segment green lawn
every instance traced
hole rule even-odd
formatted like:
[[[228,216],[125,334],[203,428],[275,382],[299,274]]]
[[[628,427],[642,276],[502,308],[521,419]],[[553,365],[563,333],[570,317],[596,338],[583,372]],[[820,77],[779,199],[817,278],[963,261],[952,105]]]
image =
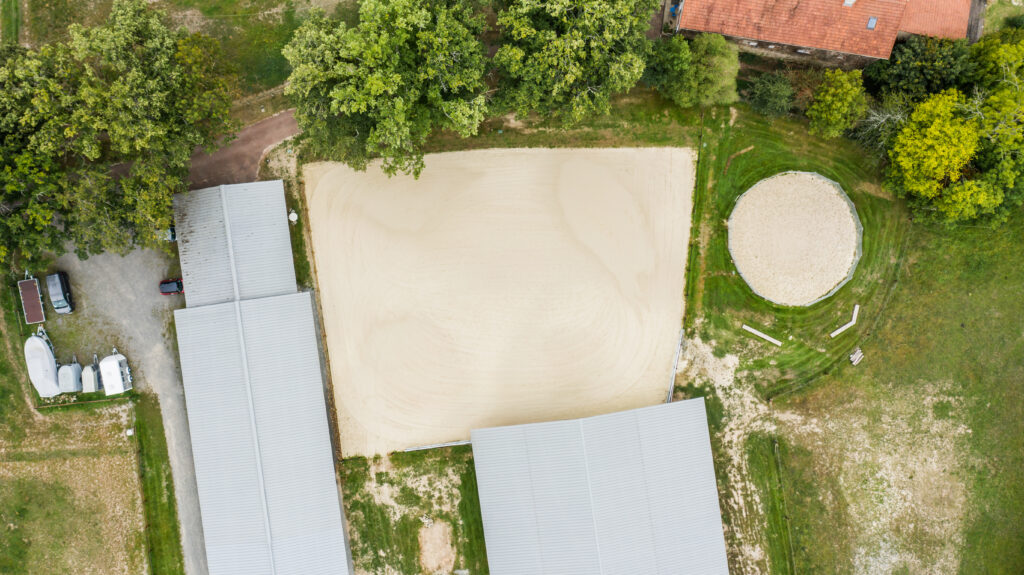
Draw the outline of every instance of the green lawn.
[[[153,575],[184,575],[183,556],[173,483],[160,407],[157,397],[150,393],[140,393],[135,404],[135,431],[138,443],[144,507],[146,518],[146,536],[149,561]]]
[[[415,575],[423,572],[420,562],[420,531],[425,524],[422,518],[444,522],[451,527],[456,569],[464,569],[473,575],[485,575],[487,571],[482,522],[471,450],[468,446],[407,453],[393,453],[387,460],[356,457],[342,461],[342,474],[345,511],[349,526],[353,559],[357,567],[369,572],[396,572],[405,575]]]
[[[18,42],[21,23],[21,8],[19,0],[2,0],[0,3],[0,43],[5,44],[14,44]]]
[[[860,338],[867,335],[884,310],[886,298],[894,282],[908,225],[906,210],[881,191],[879,169],[875,161],[848,141],[825,141],[808,135],[803,124],[788,120],[770,121],[753,113],[741,112],[734,121],[724,111],[706,120],[709,147],[703,157],[695,201],[694,242],[691,246],[686,325],[689,335],[701,335],[704,341],[715,341],[722,350],[755,346],[763,354],[749,366],[755,370],[772,368],[772,377],[761,380],[759,390],[766,399],[794,391],[840,363]],[[796,308],[775,305],[754,294],[738,274],[728,252],[726,222],[738,196],[762,179],[786,170],[815,171],[839,183],[856,206],[863,228],[863,253],[853,278],[834,295],[809,307]],[[775,352],[739,329],[744,322],[769,334],[784,334],[785,345]],[[862,306],[858,325],[833,340],[827,336],[834,328],[848,321],[855,304]],[[695,328],[698,317],[705,320],[699,329]]]
[[[1024,5],[1018,2],[1015,5],[1014,0],[988,0],[988,4],[985,12],[985,19],[984,32],[987,34],[995,32],[1006,26],[1006,20],[1011,17],[1024,15]]]

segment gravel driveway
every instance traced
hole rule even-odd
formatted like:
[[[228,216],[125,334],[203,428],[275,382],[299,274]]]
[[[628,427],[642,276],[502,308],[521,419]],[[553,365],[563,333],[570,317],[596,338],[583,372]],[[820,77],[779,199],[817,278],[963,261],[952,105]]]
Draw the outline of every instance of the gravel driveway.
[[[177,268],[176,261],[164,253],[152,250],[136,250],[123,257],[109,252],[81,261],[72,253],[58,258],[57,267],[69,273],[77,308],[75,315],[93,325],[113,333],[120,351],[127,357],[133,371],[135,389],[156,392],[161,407],[181,526],[186,574],[205,575],[207,571],[204,543],[184,394],[173,331],[173,310],[184,306],[184,296],[163,296],[158,293],[158,283]],[[94,345],[98,351],[110,343],[101,340]]]

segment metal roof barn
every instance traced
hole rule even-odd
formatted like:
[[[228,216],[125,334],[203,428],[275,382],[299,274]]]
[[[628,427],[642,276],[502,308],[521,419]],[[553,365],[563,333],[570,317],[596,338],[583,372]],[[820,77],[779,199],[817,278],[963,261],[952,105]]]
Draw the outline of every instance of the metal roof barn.
[[[277,180],[207,188],[176,195],[174,202],[176,232],[187,306],[191,307],[293,293],[297,290],[282,181]]]
[[[336,481],[312,296],[297,292],[281,181],[225,186],[181,194],[175,198],[176,220],[187,307],[174,312],[209,573],[213,575],[347,575],[351,569],[339,491]]]
[[[728,565],[703,398],[581,419],[473,430],[472,440],[489,566],[491,575],[664,575],[685,573],[728,574]]]

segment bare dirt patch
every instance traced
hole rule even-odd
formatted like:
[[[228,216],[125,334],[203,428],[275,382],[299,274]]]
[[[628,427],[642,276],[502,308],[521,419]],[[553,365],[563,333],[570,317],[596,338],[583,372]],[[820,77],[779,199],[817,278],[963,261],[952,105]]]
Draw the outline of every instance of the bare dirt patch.
[[[446,575],[452,572],[455,564],[455,552],[452,542],[452,528],[447,522],[427,520],[419,533],[420,555],[420,563],[425,573],[432,575]]]
[[[971,430],[962,422],[963,400],[956,396],[953,382],[918,383],[884,386],[890,401],[879,403],[854,394],[837,409],[826,414],[793,411],[778,413],[779,431],[814,452],[821,473],[837,477],[841,492],[827,495],[846,503],[857,532],[845,535],[853,540],[853,572],[860,574],[889,573],[904,569],[911,573],[952,573],[958,570],[967,495],[962,469],[967,460],[967,443]]]
[[[580,417],[660,403],[670,380],[681,316],[694,168],[692,150],[652,147],[648,149],[562,150],[524,149],[478,151],[429,155],[421,178],[385,176],[376,165],[361,173],[336,163],[305,166],[307,205],[344,454],[371,455],[414,446],[467,439],[471,428]]]
[[[715,357],[712,345],[705,343],[698,337],[686,341],[678,366],[678,373],[685,381],[709,384],[722,404],[726,417],[719,439],[726,455],[727,463],[724,472],[728,476],[729,491],[723,503],[729,512],[731,523],[726,528],[729,535],[726,539],[729,550],[731,570],[735,573],[754,573],[767,572],[767,556],[764,543],[765,520],[757,486],[751,481],[746,448],[747,439],[755,432],[772,432],[775,428],[768,406],[757,397],[752,381],[736,377],[740,359],[734,355]]]

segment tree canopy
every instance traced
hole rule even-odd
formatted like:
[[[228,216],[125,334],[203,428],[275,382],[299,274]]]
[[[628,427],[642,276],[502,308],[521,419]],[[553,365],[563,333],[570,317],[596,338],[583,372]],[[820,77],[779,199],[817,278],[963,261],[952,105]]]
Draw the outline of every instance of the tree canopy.
[[[654,43],[645,74],[645,81],[682,108],[696,105],[707,106],[732,103],[737,99],[736,79],[739,69],[738,50],[718,34],[701,34],[689,42],[681,34]]]
[[[657,4],[656,0],[511,0],[496,18],[504,41],[493,58],[503,79],[499,95],[502,105],[522,115],[533,111],[559,118],[567,125],[573,125],[589,115],[607,113],[612,95],[632,89],[644,72],[647,48],[645,33]]]
[[[116,0],[106,23],[95,28],[69,27],[69,40],[32,50],[10,47],[0,50],[0,207],[0,260],[20,259],[26,265],[48,252],[60,253],[69,240],[81,256],[105,250],[124,252],[134,245],[154,246],[171,222],[171,195],[184,190],[190,157],[195,146],[212,147],[219,137],[230,130],[231,77],[221,64],[217,44],[207,38],[167,28],[162,13],[149,9],[144,0]]]
[[[944,222],[957,222],[983,219],[993,222],[1004,220],[1009,210],[1024,202],[1024,54],[1024,39],[1011,33],[986,37],[971,48],[973,89],[969,97],[953,88],[933,95],[918,104],[900,129],[889,152],[888,181],[898,194],[908,196],[921,215],[935,215]]]
[[[692,41],[690,46],[693,56],[693,69],[692,82],[694,87],[696,105],[709,106],[734,103],[738,98],[736,80],[739,69],[738,49],[719,34],[699,34]]]
[[[787,114],[793,105],[794,90],[790,82],[785,76],[775,73],[767,73],[761,75],[750,88],[748,98],[753,109],[759,113],[769,116],[781,116]]]
[[[918,101],[933,93],[937,93],[949,88],[959,87],[972,75],[974,66],[966,40],[954,40],[915,35],[896,45],[889,59],[876,61],[865,69],[865,80],[880,93],[904,93],[912,100]]]
[[[810,119],[810,132],[829,138],[836,138],[855,125],[867,111],[867,97],[862,84],[860,70],[844,71],[836,69],[826,71],[823,81],[815,91],[813,100],[807,111],[807,115]]]
[[[315,13],[297,31],[283,52],[293,68],[286,91],[296,99],[296,115],[315,152],[364,170],[369,158],[382,157],[384,170],[391,175],[400,171],[418,175],[423,166],[423,145],[434,129],[450,129],[465,137],[475,134],[486,110],[484,74],[486,61],[482,45],[477,38],[485,22],[468,3],[456,1],[452,3],[409,0],[366,0],[361,4],[359,23],[354,29]]]

